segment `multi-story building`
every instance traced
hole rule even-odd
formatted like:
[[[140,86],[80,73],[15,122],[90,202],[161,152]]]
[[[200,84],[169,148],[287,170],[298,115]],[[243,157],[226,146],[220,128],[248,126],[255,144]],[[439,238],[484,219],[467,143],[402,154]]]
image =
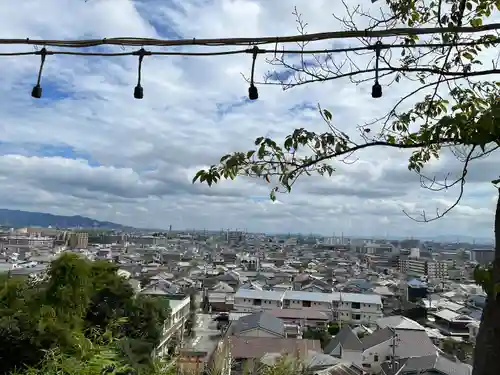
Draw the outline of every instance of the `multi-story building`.
[[[236,244],[242,242],[244,238],[244,232],[240,231],[230,231],[228,230],[226,234],[226,239],[228,243]]]
[[[448,278],[448,265],[446,262],[437,260],[406,258],[408,257],[400,257],[398,263],[398,267],[400,272],[406,274],[416,276],[426,276],[430,279],[444,279]]]
[[[50,237],[35,236],[12,235],[0,238],[0,243],[4,243],[8,245],[16,245],[32,247],[45,247],[52,248],[54,243],[54,239]]]
[[[163,356],[167,354],[168,348],[168,343],[171,338],[176,335],[179,335],[183,328],[183,327],[187,320],[190,312],[190,297],[188,296],[179,299],[169,299],[170,315],[168,319],[164,322],[163,327],[162,337],[158,346],[155,350],[155,355]]]
[[[71,248],[84,249],[88,248],[88,233],[84,232],[74,232],[69,235],[69,239],[68,243]]]
[[[243,289],[239,289],[234,296],[234,311],[239,312],[253,312],[265,310],[272,310],[278,308],[282,308],[283,298],[284,292]]]
[[[267,291],[240,289],[235,293],[234,300],[234,310],[237,312],[252,312],[266,310],[273,310],[277,308],[290,309],[310,310],[323,312],[332,320],[354,323],[366,323],[373,322],[382,316],[382,301],[379,295],[372,294],[350,293],[328,293],[296,291],[286,291],[282,292],[274,291]]]
[[[495,253],[493,249],[473,249],[470,251],[470,255],[471,261],[472,261],[476,262],[482,265],[485,265],[491,263],[494,259],[494,255]]]
[[[428,261],[427,264],[427,271],[426,275],[427,275],[429,279],[445,279],[449,277],[448,268],[448,263],[444,261]]]

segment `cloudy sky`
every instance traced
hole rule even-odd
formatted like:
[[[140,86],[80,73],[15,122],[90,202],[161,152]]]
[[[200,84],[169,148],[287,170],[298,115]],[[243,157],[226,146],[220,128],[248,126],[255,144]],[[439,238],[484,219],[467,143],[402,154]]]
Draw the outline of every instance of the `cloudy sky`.
[[[384,112],[412,87],[409,83],[401,83],[386,90],[383,99],[375,100],[370,97],[371,82],[356,86],[346,80],[304,86],[285,91],[275,86],[260,86],[260,100],[253,102],[246,101],[247,85],[241,74],[248,74],[251,60],[247,54],[221,57],[145,57],[143,72],[144,100],[133,99],[137,70],[137,57],[92,57],[48,56],[42,80],[44,98],[37,100],[29,97],[39,66],[39,56],[0,57],[0,69],[2,77],[0,109],[2,116],[0,136],[0,207],[71,215],[78,214],[140,227],[173,228],[246,229],[250,231],[319,233],[367,236],[406,236],[467,235],[490,238],[496,190],[487,182],[496,177],[494,158],[473,165],[463,202],[448,217],[432,223],[420,224],[407,218],[402,210],[417,215],[425,208],[430,215],[453,201],[457,192],[431,193],[419,188],[419,178],[406,170],[407,154],[385,151],[359,153],[357,163],[336,165],[337,171],[331,179],[311,178],[298,183],[291,195],[281,195],[274,204],[267,199],[269,187],[254,181],[238,180],[210,188],[190,182],[197,170],[216,161],[227,152],[251,149],[255,137],[266,135],[281,137],[301,126],[325,132],[326,128],[314,107],[318,104],[330,109],[337,124],[347,131],[355,131],[356,126]],[[175,38],[246,37],[296,34],[295,18],[292,14],[294,4],[309,24],[309,32],[337,30],[341,28],[331,14],[342,11],[328,0],[270,1],[266,0],[79,0],[5,0],[0,3],[0,37],[7,38],[77,39],[127,36],[171,39]],[[428,166],[431,174],[455,173],[458,166],[450,156]],[[30,46],[0,46],[1,52],[30,51]],[[262,59],[257,61],[257,76],[261,77],[270,69]]]

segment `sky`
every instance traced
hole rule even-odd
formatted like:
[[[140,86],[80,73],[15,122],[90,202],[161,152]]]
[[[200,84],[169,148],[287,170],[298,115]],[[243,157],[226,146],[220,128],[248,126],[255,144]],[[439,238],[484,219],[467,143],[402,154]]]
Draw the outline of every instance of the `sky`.
[[[437,193],[420,188],[419,177],[407,170],[408,154],[386,150],[367,151],[357,155],[357,162],[350,164],[334,163],[336,171],[331,178],[315,176],[299,181],[290,194],[279,195],[276,202],[269,201],[269,185],[254,180],[238,179],[210,187],[190,183],[196,171],[216,162],[227,152],[251,150],[255,137],[270,136],[279,140],[300,126],[321,132],[328,130],[317,110],[317,104],[332,111],[334,123],[347,132],[356,132],[356,126],[384,113],[416,84],[404,81],[385,89],[382,99],[370,98],[371,82],[355,85],[347,79],[306,85],[284,91],[278,86],[259,86],[259,100],[252,102],[246,99],[248,86],[242,75],[249,75],[252,57],[246,54],[217,57],[145,57],[143,67],[144,100],[135,100],[132,95],[137,78],[137,56],[117,57],[48,56],[42,77],[43,99],[35,100],[30,95],[39,68],[39,56],[0,57],[0,72],[2,77],[0,109],[0,207],[69,215],[82,215],[139,227],[216,229],[227,228],[261,232],[292,232],[385,237],[417,237],[466,235],[491,239],[496,191],[489,181],[496,178],[497,155],[475,163],[471,168],[463,200],[447,217],[431,223],[418,223],[405,216],[404,211],[417,217],[424,209],[429,215],[453,203],[457,190]],[[266,0],[21,0],[0,1],[0,34],[1,38],[72,39],[115,37],[147,37],[163,39],[272,36],[297,34],[294,4],[308,25],[308,32],[338,31],[341,27],[332,14],[344,12],[336,2],[321,0],[272,1]],[[431,175],[456,174],[460,165],[446,153],[439,161],[432,161],[425,169]],[[272,68],[259,56],[256,67],[256,78],[262,77]],[[0,46],[1,52],[32,51],[30,46]],[[332,42],[321,42],[317,48],[327,48]],[[346,40],[333,45],[350,45]]]

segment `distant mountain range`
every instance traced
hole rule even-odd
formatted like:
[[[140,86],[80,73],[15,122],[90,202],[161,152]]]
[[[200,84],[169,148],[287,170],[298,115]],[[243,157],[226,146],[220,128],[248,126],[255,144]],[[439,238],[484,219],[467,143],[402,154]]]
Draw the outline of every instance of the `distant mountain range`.
[[[47,213],[22,211],[18,210],[0,209],[0,226],[19,228],[17,227],[38,227],[69,228],[92,228],[101,229],[120,230],[129,229],[131,228],[116,223],[104,221],[100,221],[90,218],[77,215],[78,216],[69,216],[55,215]]]

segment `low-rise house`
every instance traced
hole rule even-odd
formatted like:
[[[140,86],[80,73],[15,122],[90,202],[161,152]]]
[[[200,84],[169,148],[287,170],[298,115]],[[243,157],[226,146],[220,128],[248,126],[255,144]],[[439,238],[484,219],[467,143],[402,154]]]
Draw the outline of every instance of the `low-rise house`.
[[[259,312],[240,317],[237,321],[232,322],[227,332],[231,335],[243,337],[261,337],[286,338],[284,321],[266,312]]]
[[[469,365],[451,360],[438,353],[432,354],[434,355],[415,357],[401,358],[396,362],[387,361],[381,365],[381,375],[404,375],[425,374],[448,375],[472,375],[472,367]]]
[[[358,337],[349,326],[345,325],[325,347],[323,352],[335,357],[340,358],[347,361],[351,361],[355,363],[361,364],[362,344]]]
[[[266,355],[270,353],[288,354],[299,353],[306,353],[311,350],[317,352],[321,352],[321,345],[319,340],[298,339],[290,338],[253,337],[228,336],[226,339],[226,344],[229,348],[229,352],[234,364],[234,371],[242,370],[246,364],[253,364],[257,361],[259,361]]]

